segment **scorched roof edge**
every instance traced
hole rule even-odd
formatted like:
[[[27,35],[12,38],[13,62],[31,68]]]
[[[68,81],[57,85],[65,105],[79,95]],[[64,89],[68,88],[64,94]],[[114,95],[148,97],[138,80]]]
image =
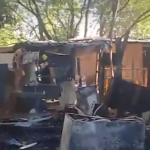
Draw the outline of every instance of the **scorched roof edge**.
[[[48,41],[30,41],[22,42],[15,44],[14,49],[15,50],[19,48],[24,47],[27,49],[37,48],[38,50],[38,48],[41,49],[46,49],[57,48],[69,46],[67,47],[71,48],[86,47],[93,45],[98,46],[108,45],[111,46],[110,41],[107,39],[94,39],[92,40],[72,41],[66,41],[62,42],[50,41],[52,40]]]

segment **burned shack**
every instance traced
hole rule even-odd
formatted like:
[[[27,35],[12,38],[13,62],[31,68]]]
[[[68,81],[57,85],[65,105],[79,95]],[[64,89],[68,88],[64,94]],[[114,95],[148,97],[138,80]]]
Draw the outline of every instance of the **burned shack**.
[[[16,96],[12,98],[18,99],[17,103],[23,101],[24,106],[28,107],[28,110],[22,109],[27,112],[29,117],[18,117],[12,118],[12,117],[1,119],[1,126],[3,127],[0,136],[0,142],[1,149],[27,149],[29,148],[38,150],[39,149],[57,149],[60,145],[60,150],[70,150],[87,149],[91,150],[95,149],[118,150],[144,150],[145,132],[145,124],[143,120],[137,117],[130,117],[121,119],[118,117],[124,117],[126,116],[125,112],[129,112],[129,116],[134,114],[139,115],[149,109],[148,105],[145,109],[143,105],[147,104],[148,99],[145,99],[144,104],[140,104],[144,94],[149,96],[149,90],[143,87],[122,79],[122,76],[115,75],[111,80],[111,84],[106,94],[104,96],[104,84],[105,76],[104,76],[106,68],[104,68],[105,56],[110,51],[111,47],[108,39],[96,39],[88,40],[90,39],[82,41],[73,41],[57,43],[53,41],[39,42],[28,42],[20,43],[14,47],[14,57],[19,55],[19,59],[13,59],[14,64],[13,70],[8,70],[15,73],[15,82],[13,94]],[[91,81],[88,84],[88,76],[87,79],[87,85],[82,86],[81,74],[82,68],[82,59],[88,55],[92,55],[94,52],[96,55],[95,75],[93,79],[95,85],[88,85]],[[77,111],[73,113],[68,114],[68,110],[62,109],[64,110],[59,111],[57,115],[52,113],[46,115],[45,111],[49,111],[38,106],[42,106],[41,99],[53,99],[61,97],[60,101],[62,101],[66,106],[72,104],[73,108],[77,108],[82,112]],[[58,82],[51,80],[54,84],[48,82],[43,84],[37,77],[38,73],[35,73],[35,68],[37,64],[44,64],[48,65],[49,72],[48,76],[50,76],[51,68],[53,68],[53,72]],[[75,94],[74,82],[76,73],[79,77],[79,86]],[[118,111],[114,117],[110,117],[109,110],[111,108]],[[74,96],[79,94],[79,100],[77,96],[77,106],[74,102]],[[18,69],[25,72],[24,76],[18,74]],[[43,112],[45,114],[37,117],[37,112],[39,113]],[[120,58],[120,62],[117,62],[117,67],[122,64]],[[89,73],[93,66],[89,67]],[[96,87],[98,82],[98,92]],[[80,98],[84,102],[80,103]],[[93,107],[98,104],[97,108]],[[22,131],[17,132],[20,128]],[[21,107],[21,103],[19,103],[19,107]],[[20,108],[18,112],[22,111]],[[26,69],[22,68],[26,66]]]
[[[25,56],[29,58],[31,58],[28,56],[32,53],[46,52],[51,58],[55,55],[56,56],[58,54],[69,55],[73,56],[74,62],[74,73],[80,77],[83,75],[86,77],[86,84],[89,85],[94,84],[99,85],[99,90],[101,95],[103,95],[104,91],[100,90],[104,85],[105,89],[107,89],[107,87],[110,83],[111,74],[110,76],[110,66],[109,51],[111,47],[108,39],[104,39],[98,38],[100,39],[89,39],[75,40],[73,39],[68,42],[62,42],[58,43],[54,41],[36,42],[30,42],[18,43],[14,48],[12,52],[14,52],[19,48],[23,47],[24,48],[28,51],[28,55]],[[147,84],[145,83],[147,78],[145,77],[147,73],[146,73],[141,73],[141,70],[146,70],[146,72],[147,72],[147,68],[143,68],[140,60],[139,62],[138,60],[142,59],[143,55],[141,47],[142,44],[137,42],[133,42],[129,41],[129,42],[125,51],[125,52],[122,63],[122,75],[123,79],[130,81],[134,81],[132,82],[143,85]],[[103,76],[99,73],[102,68],[99,68],[102,66],[101,61],[98,57],[100,56],[100,49],[102,49],[106,50],[103,54],[103,62],[105,67],[104,72],[105,77],[101,78]],[[116,56],[114,45],[113,46],[113,58],[114,70],[115,70],[116,63],[115,54]],[[33,85],[33,87],[25,87],[24,90],[28,91],[38,91],[38,87],[36,90]],[[132,54],[135,50],[136,48],[136,56]],[[69,56],[64,56],[64,60],[62,59],[63,63],[66,58]],[[35,72],[31,77],[36,78]],[[78,78],[79,82],[81,82],[81,78]],[[52,85],[51,88],[56,88],[56,87]],[[100,82],[104,79],[104,83]],[[33,82],[29,84],[35,84],[35,82]],[[136,57],[140,57],[137,60]],[[38,55],[39,59],[41,58]],[[57,53],[56,55],[53,53]],[[71,89],[70,87],[68,90]],[[53,99],[55,98],[54,96]]]
[[[80,58],[85,57],[85,55],[90,54],[90,55],[95,52],[96,52],[98,56],[100,50],[105,51],[110,50],[111,46],[108,39],[99,39],[93,40],[95,39],[91,40],[88,40],[75,42],[69,41],[71,42],[62,42],[58,43],[54,41],[37,42],[27,41],[29,42],[20,43],[16,44],[13,48],[12,52],[16,55],[16,51],[20,49],[24,49],[25,50],[23,58],[23,63],[26,71],[26,75],[24,76],[22,80],[20,80],[19,86],[22,86],[26,84],[30,85],[31,86],[26,86],[22,88],[27,92],[32,91],[31,94],[34,92],[34,94],[43,88],[51,88],[48,90],[52,90],[51,95],[48,91],[46,95],[52,98],[50,99],[56,99],[56,97],[55,97],[58,93],[56,89],[57,87],[53,85],[48,85],[48,84],[43,86],[42,84],[38,85],[37,78],[35,72],[36,63],[40,63],[37,61],[41,61],[41,57],[44,53],[50,58],[51,62],[47,62],[52,64],[54,68],[57,68],[57,65],[61,66],[62,64],[66,64],[65,65],[61,67],[63,71],[56,69],[54,70],[60,72],[62,76],[66,76],[66,73],[62,74],[65,68],[63,67],[67,64],[73,65],[68,69],[72,72],[72,76],[70,73],[69,76],[71,75],[71,78],[75,78],[76,74],[80,77],[78,79],[80,82],[81,70]],[[10,76],[8,77],[9,81],[8,86],[5,88],[9,89],[7,93],[7,98],[9,99],[10,94],[14,91],[16,87],[14,86],[17,86],[12,83],[15,79],[12,75],[10,79]],[[15,71],[11,68],[5,67],[10,70],[9,71],[8,75],[15,73]],[[59,64],[58,62],[56,63],[55,59],[60,59]],[[16,73],[17,79],[21,77],[18,77],[18,73]],[[70,56],[71,58],[74,61],[70,61]],[[68,76],[66,80],[70,80]],[[72,88],[68,88],[69,91]],[[95,78],[95,83],[96,81],[96,76]],[[12,59],[12,63],[13,65],[13,61]],[[7,82],[8,82],[7,78],[5,81],[7,80]],[[56,95],[53,93],[57,93]],[[18,64],[20,63],[19,61]],[[67,92],[70,93],[72,92]],[[6,78],[6,74],[5,77]]]
[[[123,78],[129,81],[133,81],[135,83],[142,85],[146,87],[150,87],[149,80],[149,71],[150,69],[148,61],[149,59],[149,52],[150,44],[149,40],[128,40],[128,41],[124,56],[122,63],[122,68]],[[88,85],[95,83],[96,69],[97,60],[96,53],[92,52],[94,53],[86,53],[85,52],[84,57],[80,57],[80,66],[81,74],[86,76],[86,81]],[[1,55],[0,58],[0,63],[8,63],[10,68],[12,66],[10,58],[12,59],[13,48],[11,47],[4,47],[0,48]],[[110,73],[110,67],[109,54],[105,54],[105,63],[106,69],[105,67],[106,73],[106,78],[105,85],[107,89],[110,81],[111,74]],[[116,60],[115,62],[116,54],[116,50],[114,41],[112,45],[113,53],[113,60],[114,70],[116,66]],[[80,42],[89,41],[93,40],[92,38],[88,38],[86,39],[72,39],[69,41]],[[8,59],[9,56],[9,61]],[[90,72],[89,70],[90,67]]]
[[[146,87],[150,87],[149,78],[149,69],[150,71],[149,65],[149,61],[150,55],[149,57],[150,47],[150,41],[148,40],[128,40],[127,46],[126,48],[122,62],[122,73],[123,79],[134,82],[134,83],[142,85]],[[81,74],[84,74],[86,77],[88,85],[95,82],[96,68],[97,61],[96,53],[95,53],[88,55],[88,54],[80,60],[81,68]],[[111,75],[110,70],[110,60],[109,53],[105,53],[104,55],[105,59],[105,76],[106,74],[105,81],[105,86],[107,89],[110,82]],[[112,44],[113,56],[113,61],[114,71],[116,67],[116,52],[115,43],[114,40]],[[71,39],[71,41],[82,41],[91,39],[92,38],[89,38],[85,39]],[[89,70],[90,67],[90,72]]]

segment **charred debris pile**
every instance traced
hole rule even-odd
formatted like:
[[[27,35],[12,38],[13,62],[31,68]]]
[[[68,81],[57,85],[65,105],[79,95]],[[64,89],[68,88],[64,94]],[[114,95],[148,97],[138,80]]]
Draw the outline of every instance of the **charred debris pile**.
[[[99,54],[101,66],[99,68],[99,91],[103,91],[103,79],[104,75],[103,68],[103,53],[108,52],[111,48],[109,40],[100,39],[90,40],[85,39],[84,41],[74,41],[58,43],[53,41],[41,42],[28,42],[16,44],[14,47],[14,51],[20,48],[24,48],[28,53],[39,52],[38,64],[43,63],[43,55],[46,55],[46,61],[49,67],[53,67],[57,82],[54,84],[48,83],[46,84],[37,79],[37,84],[32,84],[30,83],[21,87],[19,92],[15,92],[11,93],[11,100],[15,101],[14,110],[9,116],[1,118],[0,123],[0,149],[3,150],[27,150],[54,150],[58,149],[63,150],[96,150],[100,149],[105,150],[144,150],[149,142],[150,138],[148,126],[149,122],[147,120],[147,124],[145,127],[145,122],[142,118],[142,114],[150,110],[150,103],[149,99],[150,95],[150,90],[146,88],[124,80],[121,78],[120,68],[123,55],[123,51],[121,51],[121,41],[116,41],[116,50],[118,54],[118,67],[114,77],[112,79],[107,93],[97,92],[97,85],[88,85],[83,87],[80,83],[75,93],[77,101],[74,103],[69,99],[70,93],[64,92],[62,91],[67,87],[62,86],[62,83],[71,82],[75,77],[75,58],[86,53],[91,53],[93,50]],[[47,104],[45,100],[48,99],[52,100],[61,98],[60,102],[62,99],[64,108],[60,110],[50,110],[48,106],[53,104]]]

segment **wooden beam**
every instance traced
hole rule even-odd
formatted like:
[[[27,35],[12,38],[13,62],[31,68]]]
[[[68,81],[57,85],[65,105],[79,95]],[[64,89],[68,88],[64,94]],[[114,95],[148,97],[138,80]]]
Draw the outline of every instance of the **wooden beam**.
[[[9,47],[0,47],[0,53],[6,53],[13,52],[13,46]]]
[[[74,38],[67,40],[70,41],[77,41],[75,42],[80,41],[92,40],[90,41],[95,40],[110,40],[108,38],[100,37],[87,37],[83,38]]]

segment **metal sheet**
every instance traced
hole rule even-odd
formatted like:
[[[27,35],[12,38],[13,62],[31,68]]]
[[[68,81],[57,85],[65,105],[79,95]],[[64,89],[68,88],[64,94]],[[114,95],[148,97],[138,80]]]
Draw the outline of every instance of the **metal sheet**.
[[[112,121],[108,119],[96,117],[89,117],[72,114],[66,114],[64,123],[62,136],[60,150],[144,150],[145,129],[145,125],[143,120],[139,118],[129,118],[116,120]]]
[[[40,100],[42,99],[44,95],[41,93],[24,92],[23,92],[17,92],[19,93],[15,93],[17,97],[15,98],[17,98],[16,101],[15,110],[17,113],[28,112],[32,109],[35,109],[37,113],[38,112],[41,112],[46,109],[45,106],[44,101]]]
[[[67,81],[60,83],[60,87],[62,88],[61,97],[59,97],[59,100],[61,108],[64,109],[64,107],[68,105],[72,105],[75,104],[76,99],[75,86],[74,87],[75,83],[74,85],[74,80],[70,81]]]
[[[44,99],[56,99],[61,96],[61,91],[62,91],[60,87],[56,85],[44,84],[40,84],[36,86],[32,86],[28,85],[23,87],[22,90],[22,91],[27,92],[32,92],[30,93],[34,92],[33,93],[35,92],[40,93],[42,93],[40,94],[45,93],[43,96]]]
[[[115,77],[112,81],[110,87],[107,94],[106,93],[106,98],[107,106],[113,109],[117,109],[125,112],[130,112],[133,114],[140,114],[140,115],[145,112],[150,111],[150,103],[149,99],[150,95],[150,90],[147,88],[140,85],[135,84],[131,82],[129,82],[118,77]]]
[[[8,64],[0,64],[0,99],[1,101],[5,99],[6,97],[6,81],[7,83],[6,79],[7,81],[8,69]]]
[[[94,108],[95,104],[99,104],[100,102],[98,98],[96,87],[95,85],[91,85],[91,86],[82,87],[78,89],[77,94],[77,107],[83,111],[86,115],[92,115],[93,113]]]
[[[38,60],[39,56],[39,52],[26,52],[25,54],[24,52],[23,59],[23,63],[21,64],[27,64],[32,62],[36,60]]]

